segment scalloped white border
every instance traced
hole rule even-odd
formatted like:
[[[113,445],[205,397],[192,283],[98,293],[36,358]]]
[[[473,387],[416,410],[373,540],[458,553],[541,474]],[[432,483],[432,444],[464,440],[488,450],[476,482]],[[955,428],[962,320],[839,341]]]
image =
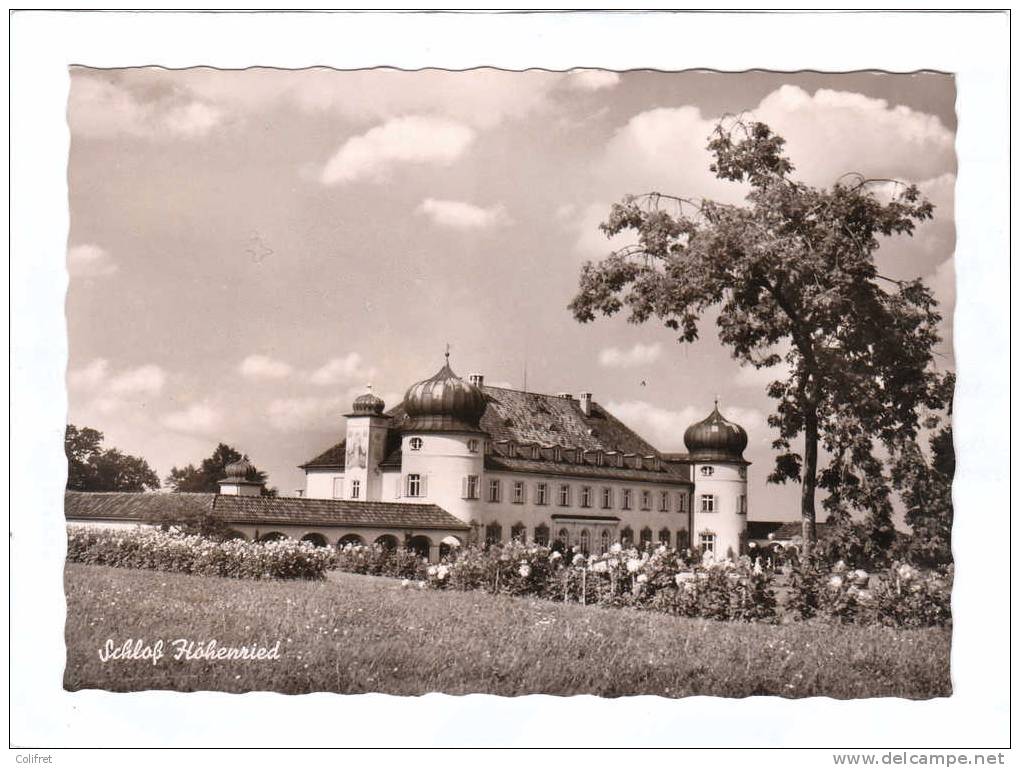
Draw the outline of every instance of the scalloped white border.
[[[11,278],[12,330],[11,489],[12,744],[39,747],[189,745],[566,745],[613,746],[748,745],[962,748],[1004,746],[1008,742],[1009,521],[1009,382],[1006,357],[1009,348],[1008,16],[1001,14],[872,13],[662,14],[636,13],[500,14],[193,14],[19,12],[11,21],[13,174]],[[70,63],[93,65],[338,66],[546,67],[773,69],[843,71],[866,68],[906,71],[928,68],[957,73],[959,125],[956,357],[960,376],[955,411],[958,448],[954,676],[955,695],[928,703],[883,699],[857,701],[695,698],[673,701],[649,697],[609,700],[586,697],[345,697],[328,694],[288,697],[273,695],[63,692],[63,606],[62,433],[66,413],[64,297],[67,220],[65,107]],[[771,752],[752,759],[806,765],[810,752]]]

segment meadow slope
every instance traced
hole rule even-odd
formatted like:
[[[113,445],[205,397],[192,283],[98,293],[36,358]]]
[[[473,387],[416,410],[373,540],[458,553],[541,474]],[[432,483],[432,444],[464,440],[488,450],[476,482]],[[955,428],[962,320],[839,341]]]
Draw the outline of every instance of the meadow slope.
[[[147,689],[358,693],[377,692],[401,695],[485,693],[510,696],[535,693],[616,696],[651,694],[669,697],[708,695],[739,697],[751,695],[927,698],[951,695],[949,671],[951,628],[896,630],[879,627],[834,626],[821,621],[778,625],[719,623],[623,609],[605,609],[475,593],[419,591],[389,579],[333,572],[326,582],[260,582],[71,564],[65,569],[67,664],[64,680],[66,689],[142,690]],[[119,645],[129,639],[169,642],[179,638],[233,645],[282,643],[279,661],[188,661],[100,660],[99,652],[109,638]]]

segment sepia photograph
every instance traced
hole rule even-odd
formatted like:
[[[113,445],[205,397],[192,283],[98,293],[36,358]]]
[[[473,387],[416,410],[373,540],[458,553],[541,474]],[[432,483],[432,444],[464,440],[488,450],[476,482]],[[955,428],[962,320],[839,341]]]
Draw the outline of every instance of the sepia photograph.
[[[955,85],[949,74],[473,70],[72,69],[70,89],[67,492],[67,688],[424,694],[899,697],[925,699],[950,695],[952,558]]]
[[[10,14],[10,745],[19,763],[133,764],[193,748],[196,766],[223,762],[211,749],[243,750],[254,765],[313,758],[297,749],[414,750],[414,763],[476,764],[479,749],[573,749],[594,768],[608,749],[684,748],[688,760],[749,759],[771,765],[1003,765],[1010,734],[1011,489],[1008,12],[833,11],[20,11]]]

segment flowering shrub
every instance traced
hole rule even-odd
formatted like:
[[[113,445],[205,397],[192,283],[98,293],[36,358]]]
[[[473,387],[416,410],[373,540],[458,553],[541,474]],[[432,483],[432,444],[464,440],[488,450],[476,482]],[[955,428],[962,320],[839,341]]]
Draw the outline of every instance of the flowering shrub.
[[[333,565],[338,570],[362,574],[419,580],[425,578],[425,562],[415,551],[406,548],[391,549],[378,545],[365,545],[348,543],[337,549]]]
[[[946,625],[951,621],[952,567],[937,571],[921,571],[911,566],[895,563],[887,570],[871,574],[862,569],[851,570],[842,560],[827,568],[822,558],[814,558],[809,562],[802,562],[791,574],[791,593],[788,606],[802,618],[821,616],[843,623],[876,623],[902,628]]]
[[[218,542],[201,536],[166,532],[154,529],[120,530],[103,529],[86,526],[75,526],[68,529],[68,561],[90,564],[252,579],[322,579],[332,562],[332,551],[308,543],[286,539],[272,542],[258,543],[236,540]]]

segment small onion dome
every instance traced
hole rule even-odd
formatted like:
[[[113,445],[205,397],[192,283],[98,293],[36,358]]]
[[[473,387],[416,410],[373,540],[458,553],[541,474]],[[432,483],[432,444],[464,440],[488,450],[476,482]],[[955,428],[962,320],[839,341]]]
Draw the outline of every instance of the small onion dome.
[[[352,413],[355,415],[381,415],[385,408],[385,402],[370,391],[357,397],[352,404]]]
[[[456,376],[448,362],[433,376],[410,387],[405,394],[403,405],[409,421],[403,426],[404,431],[480,431],[479,422],[488,405],[480,388]]]
[[[747,445],[748,439],[746,431],[740,426],[725,419],[719,411],[717,402],[715,408],[707,418],[688,427],[684,435],[684,441],[689,453],[689,459],[696,461],[744,461],[742,454]]]
[[[246,459],[242,458],[241,460],[228,464],[225,468],[226,480],[231,481],[235,481],[239,480],[243,481],[248,480],[250,474],[255,471],[255,467]]]

